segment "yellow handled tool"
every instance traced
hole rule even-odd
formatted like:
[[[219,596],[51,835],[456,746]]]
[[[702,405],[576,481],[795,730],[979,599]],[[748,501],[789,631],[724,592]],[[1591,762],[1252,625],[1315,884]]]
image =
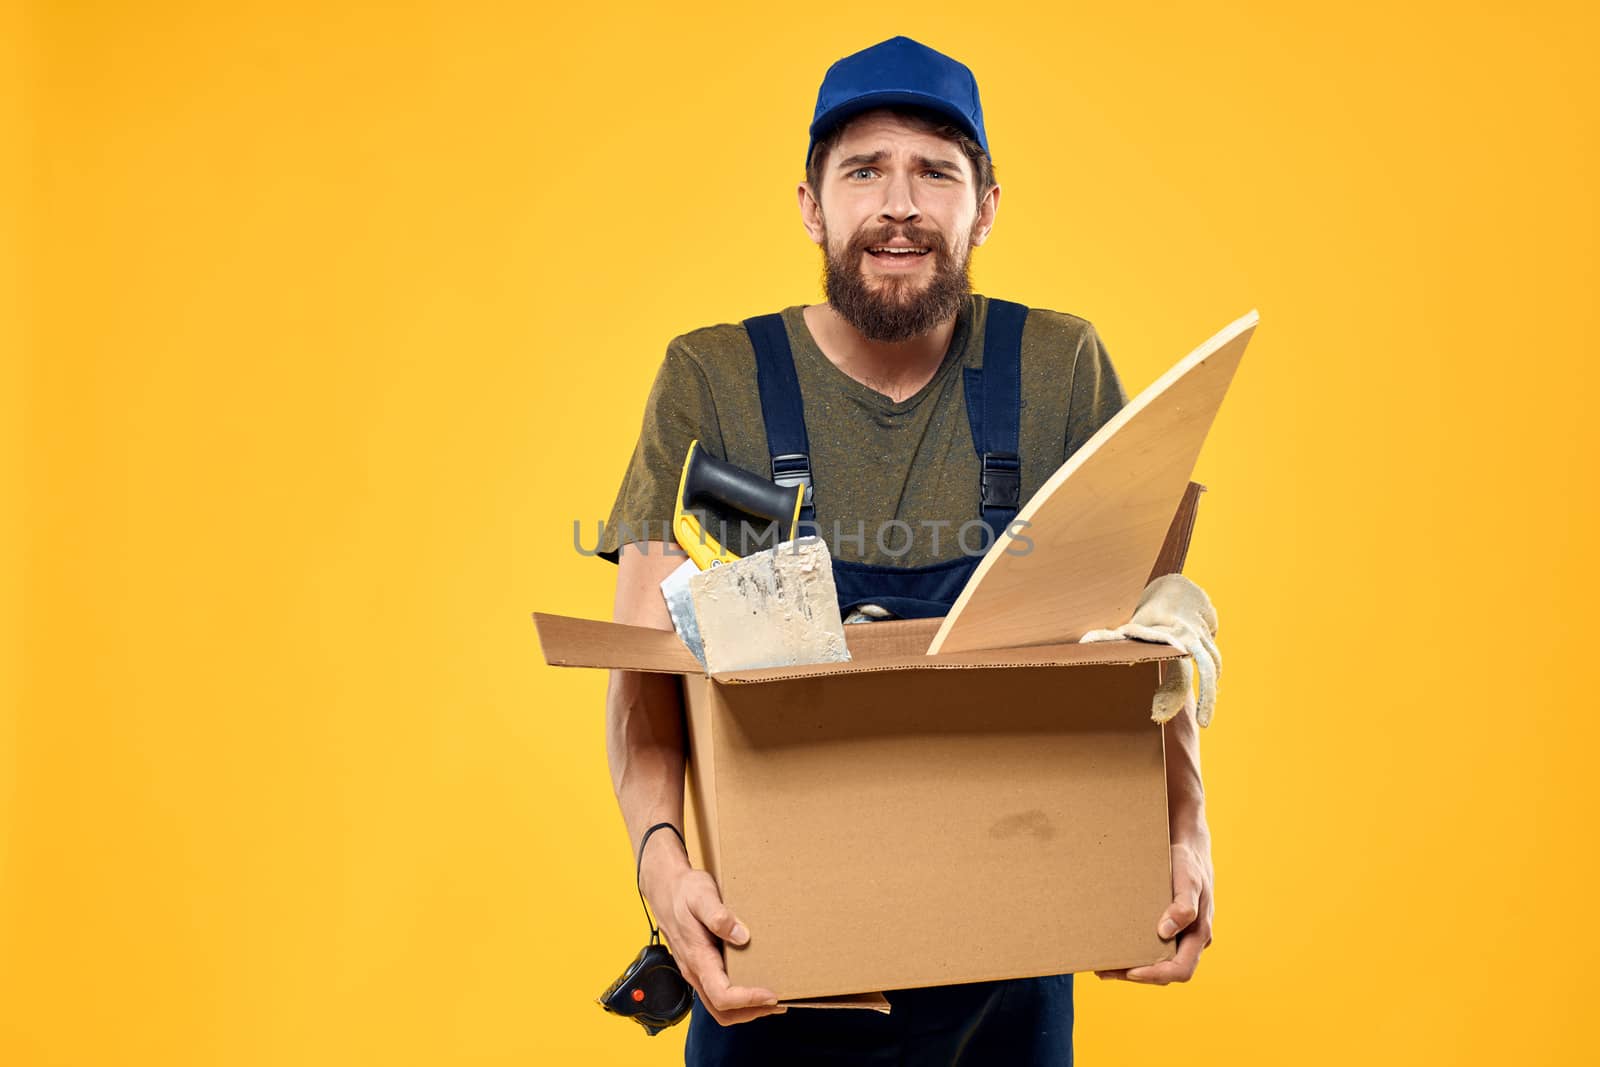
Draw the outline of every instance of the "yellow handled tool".
[[[690,443],[680,477],[673,526],[674,538],[700,570],[739,559],[704,529],[688,508],[713,504],[757,518],[785,524],[777,541],[791,541],[796,535],[806,487],[802,485],[782,486],[705,453],[695,440]]]

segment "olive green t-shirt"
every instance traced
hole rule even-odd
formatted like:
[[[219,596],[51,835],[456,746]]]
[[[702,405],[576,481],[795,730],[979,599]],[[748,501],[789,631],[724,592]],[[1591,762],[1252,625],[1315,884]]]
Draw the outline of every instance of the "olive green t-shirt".
[[[962,527],[979,519],[979,459],[969,426],[963,368],[981,368],[988,298],[974,294],[959,315],[948,351],[931,380],[919,392],[898,402],[851,378],[826,358],[809,332],[799,305],[782,311],[802,394],[811,460],[817,530],[837,559],[912,567],[982,550],[988,544],[981,527]],[[742,324],[723,324],[696,330],[671,341],[648,400],[639,439],[599,543],[599,554],[615,562],[620,545],[642,540],[670,540],[680,473],[691,440],[711,454],[769,479],[771,470],[752,345]],[[1026,502],[1052,473],[1126,403],[1126,396],[1093,325],[1071,314],[1031,308],[1022,335],[1020,428],[1021,502]],[[713,535],[739,556],[774,542],[752,543],[728,517],[699,513]]]

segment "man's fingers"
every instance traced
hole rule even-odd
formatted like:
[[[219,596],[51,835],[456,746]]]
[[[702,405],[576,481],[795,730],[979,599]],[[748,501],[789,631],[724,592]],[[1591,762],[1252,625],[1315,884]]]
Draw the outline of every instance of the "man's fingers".
[[[1174,936],[1194,923],[1199,916],[1204,888],[1204,875],[1195,868],[1195,859],[1187,849],[1173,846],[1173,899],[1158,921],[1157,934],[1164,940]]]
[[[668,930],[669,941],[682,971],[700,994],[708,1009],[725,1012],[741,1008],[766,1007],[777,1005],[777,997],[770,989],[751,987],[735,987],[730,984],[721,955],[704,927],[696,921],[676,931]]]
[[[701,1004],[719,1025],[728,1026],[750,1021],[768,1014],[780,1014],[787,1011],[787,1006],[778,1006],[776,996],[769,990],[730,986],[718,955],[711,949],[711,959],[700,956],[701,970],[695,970],[680,961],[680,967],[686,979],[690,981]]]
[[[706,999],[700,998],[707,1011],[719,1025],[724,1027],[748,1022],[769,1015],[787,1013],[787,1006],[767,1006],[727,1010],[715,1009]]]
[[[788,1006],[766,1007],[728,1011],[721,1011],[711,1008],[702,997],[702,1002],[711,1016],[716,1020],[718,1024],[725,1027],[749,1022],[767,1015],[787,1013]]]
[[[779,1006],[740,1010],[727,1014],[727,1021],[723,1022],[725,1026],[749,1022],[768,1015],[778,1015],[785,1014],[788,1010],[788,1006]]]
[[[748,990],[730,986],[722,957],[710,933],[698,919],[690,914],[665,930],[672,951],[685,977],[701,996],[708,1009],[720,1010],[777,1002],[770,990]],[[730,990],[739,995],[730,995]]]
[[[684,975],[704,998],[708,980],[715,975],[719,975],[723,984],[727,982],[723,962],[717,950],[703,935],[699,940],[685,937],[673,938],[669,935],[672,951]]]
[[[736,944],[748,943],[749,933],[722,901],[714,881],[707,873],[697,871],[686,875],[666,912],[658,912],[663,931],[683,975],[695,991],[702,1005],[720,1025],[730,1025],[788,1010],[778,1006],[776,994],[770,989],[731,986],[717,939]]]
[[[725,1013],[743,1009],[770,1008],[778,1005],[777,996],[773,991],[761,988],[728,986],[725,976],[718,974],[707,979],[705,992],[707,1004]]]
[[[776,993],[766,988],[733,986],[728,979],[721,955],[708,941],[697,954],[696,964],[700,982],[700,990],[708,1008],[725,1014],[739,1009],[772,1007],[777,1004]]]
[[[701,974],[703,995],[708,1007],[724,1013],[732,1012],[738,1009],[773,1007],[777,1005],[777,997],[773,991],[762,988],[732,986],[719,963],[715,969]]]
[[[709,944],[691,953],[691,966],[681,968],[690,980],[706,1009],[720,1025],[726,1026],[748,1021],[769,1014],[782,1013],[788,1008],[778,1006],[775,992],[764,988],[738,987],[730,985],[719,954]]]
[[[702,890],[689,895],[687,901],[690,912],[707,929],[726,942],[736,945],[745,945],[749,939],[748,931],[723,902],[715,890],[708,886]]]
[[[1158,936],[1164,940],[1169,939],[1192,924],[1198,916],[1198,892],[1184,892],[1168,906],[1158,924]]]
[[[1179,939],[1173,959],[1133,968],[1096,971],[1098,977],[1159,985],[1190,980],[1195,973],[1201,953],[1212,941],[1212,896],[1209,884],[1209,874],[1200,858],[1187,846],[1173,845],[1173,901],[1164,911],[1157,928],[1158,936],[1166,939],[1176,934]]]
[[[1196,971],[1201,952],[1208,940],[1208,933],[1198,927],[1180,939],[1177,953],[1173,959],[1146,966],[1128,969],[1123,976],[1126,980],[1150,984],[1165,985],[1172,982],[1182,982],[1190,980]]]

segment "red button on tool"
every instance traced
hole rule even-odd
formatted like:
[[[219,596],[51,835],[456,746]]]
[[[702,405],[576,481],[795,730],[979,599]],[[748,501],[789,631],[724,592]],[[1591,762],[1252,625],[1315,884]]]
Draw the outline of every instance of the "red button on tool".
[[[636,1002],[642,1002],[645,998],[645,994],[642,989],[636,988],[631,993],[632,1000]]]

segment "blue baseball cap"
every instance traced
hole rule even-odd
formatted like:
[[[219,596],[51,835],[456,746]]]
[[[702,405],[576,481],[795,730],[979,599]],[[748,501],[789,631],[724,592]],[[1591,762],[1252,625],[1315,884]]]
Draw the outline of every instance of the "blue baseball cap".
[[[897,105],[912,105],[940,113],[989,152],[977,83],[969,67],[908,37],[898,36],[836,61],[827,71],[819,89],[806,158],[807,165],[818,140],[854,116],[876,108]]]

